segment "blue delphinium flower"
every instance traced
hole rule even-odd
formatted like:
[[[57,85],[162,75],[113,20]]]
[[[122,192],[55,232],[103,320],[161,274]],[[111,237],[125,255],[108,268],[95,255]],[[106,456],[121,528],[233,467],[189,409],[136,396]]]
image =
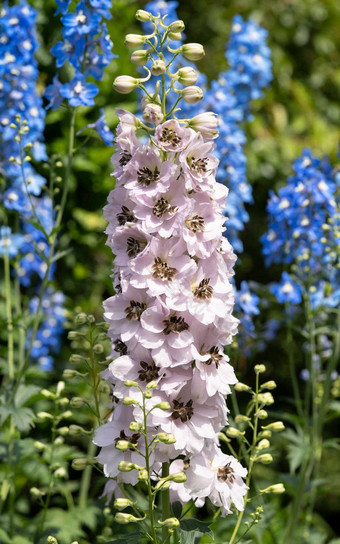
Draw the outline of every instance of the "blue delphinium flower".
[[[270,290],[275,296],[279,303],[283,304],[287,303],[296,304],[300,304],[302,299],[302,291],[301,286],[298,282],[294,281],[292,277],[287,273],[283,272],[280,282],[272,285]]]
[[[51,354],[58,352],[60,344],[61,337],[64,331],[63,326],[65,319],[65,298],[64,294],[49,287],[44,296],[42,302],[42,311],[43,317],[42,322],[34,341],[31,353],[31,358],[37,362],[44,370],[51,370],[53,363],[53,358]],[[29,311],[32,315],[36,313],[39,305],[39,297],[33,297],[29,304]],[[29,345],[31,337],[28,335],[27,345]]]
[[[323,305],[331,307],[339,296],[339,271],[338,266],[340,243],[338,234],[340,226],[340,192],[336,182],[335,175],[327,161],[321,161],[312,155],[309,150],[304,150],[302,154],[293,165],[294,175],[288,178],[287,185],[281,188],[277,195],[271,192],[267,208],[269,216],[269,229],[262,237],[263,251],[266,264],[276,263],[294,267],[294,275],[296,280],[305,291],[309,293],[311,304],[315,307]],[[275,294],[281,292],[275,289]]]
[[[112,145],[114,139],[114,135],[109,128],[106,122],[105,117],[104,109],[102,107],[100,110],[100,116],[96,122],[88,124],[82,129],[78,133],[78,135],[88,128],[92,128],[96,130],[98,134],[105,144],[108,146]]]
[[[113,45],[106,25],[102,20],[111,18],[110,8],[112,3],[108,0],[81,0],[76,6],[74,11],[69,11],[70,2],[58,1],[59,11],[62,15],[61,19],[63,40],[54,45],[51,50],[56,59],[56,64],[58,68],[62,67],[66,62],[75,69],[71,82],[61,83],[56,75],[52,84],[47,87],[45,95],[50,102],[48,107],[54,109],[58,108],[64,99],[68,99],[70,105],[74,107],[81,106],[90,106],[94,104],[94,98],[98,92],[97,86],[93,83],[88,81],[89,76],[101,81],[104,69],[116,56],[112,52]]]
[[[7,254],[9,258],[13,258],[17,256],[18,253],[24,242],[24,236],[16,233],[12,234],[10,227],[6,226],[2,226],[0,229],[0,256],[3,256]]]

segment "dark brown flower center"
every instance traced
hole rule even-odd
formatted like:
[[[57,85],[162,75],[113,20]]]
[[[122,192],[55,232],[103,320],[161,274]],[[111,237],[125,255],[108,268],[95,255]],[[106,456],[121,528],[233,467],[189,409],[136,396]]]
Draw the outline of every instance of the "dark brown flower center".
[[[211,298],[213,294],[213,289],[209,284],[210,278],[204,278],[194,290],[193,293],[195,297],[202,301]]]
[[[142,369],[138,371],[140,381],[144,381],[148,383],[159,378],[159,372],[160,368],[156,366],[155,362],[153,360],[151,363],[147,363],[143,361],[140,361],[140,365]]]
[[[188,229],[195,233],[198,232],[204,232],[205,228],[204,222],[204,218],[200,216],[196,215],[194,216],[188,217],[185,222],[186,225]]]
[[[235,474],[233,469],[230,465],[231,463],[229,462],[223,467],[218,468],[218,479],[225,482],[228,481],[232,484],[234,483],[235,478]]]
[[[193,402],[194,401],[190,400],[185,404],[174,399],[173,404],[173,411],[171,417],[174,420],[180,419],[183,423],[189,420],[190,420],[193,415],[193,410],[192,406]]]
[[[208,353],[212,356],[206,361],[204,361],[206,365],[211,365],[213,362],[216,366],[216,368],[218,368],[220,364],[220,362],[223,358],[223,355],[219,353],[219,348],[216,346],[212,346],[207,353]]]
[[[160,173],[157,166],[153,172],[147,167],[143,167],[137,171],[137,180],[143,187],[147,187],[148,186],[152,183],[158,181],[160,177]]]
[[[208,172],[207,171],[207,167],[209,159],[207,157],[194,159],[196,158],[192,157],[188,160],[192,161],[190,165],[192,170],[200,174]]]
[[[171,205],[167,200],[162,197],[156,202],[154,206],[152,211],[155,216],[159,218],[163,217],[166,213],[173,214],[177,209],[177,207]]]
[[[126,355],[128,350],[127,347],[127,345],[119,339],[118,339],[113,342],[114,347],[114,350],[118,352],[122,357],[122,355]]]
[[[172,281],[173,278],[177,272],[177,268],[169,267],[168,264],[159,257],[154,258],[154,264],[152,265],[153,275],[154,278],[159,278],[163,280],[167,280]]]
[[[136,255],[142,251],[141,242],[133,237],[129,237],[127,240],[127,250],[126,248],[127,253],[130,258],[134,258]]]
[[[144,303],[134,301],[130,301],[130,305],[124,309],[125,314],[126,312],[127,319],[132,320],[137,320],[139,321],[142,314],[148,306]]]
[[[166,127],[162,130],[161,138],[160,136],[160,141],[166,143],[170,143],[175,147],[179,145],[181,143],[182,139],[176,132]]]
[[[171,332],[178,333],[189,329],[189,325],[185,322],[183,317],[178,317],[174,315],[175,316],[171,316],[168,320],[163,320],[164,330],[163,328],[163,333],[166,335],[170,334]]]
[[[123,167],[130,161],[132,157],[130,153],[127,151],[124,150],[120,153],[121,157],[119,160],[119,163],[121,167]]]
[[[128,222],[136,222],[136,219],[133,214],[126,206],[122,206],[121,209],[122,211],[117,214],[117,219],[120,226],[124,225]]]

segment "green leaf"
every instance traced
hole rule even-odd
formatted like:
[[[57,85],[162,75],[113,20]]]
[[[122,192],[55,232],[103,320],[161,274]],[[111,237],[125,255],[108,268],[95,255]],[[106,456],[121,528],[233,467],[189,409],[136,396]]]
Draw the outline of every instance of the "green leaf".
[[[16,535],[11,542],[11,544],[32,544],[32,540],[22,536]]]
[[[26,431],[33,427],[34,427],[33,419],[35,418],[33,411],[29,408],[21,406],[22,407],[8,406],[0,406],[0,420],[3,424],[10,415],[13,423],[19,431]]]
[[[10,538],[4,530],[0,528],[0,542],[2,542],[4,544],[10,544],[11,540]]]
[[[72,248],[68,248],[67,250],[60,251],[55,254],[52,259],[52,262],[55,262],[72,252],[73,250]]]
[[[214,536],[209,526],[209,524],[192,518],[181,520],[180,528],[181,542],[183,544],[198,544],[201,538],[205,534],[210,536]]]
[[[182,511],[182,504],[178,501],[177,501],[170,506],[172,506],[172,510],[175,517],[179,519],[181,517]]]
[[[291,429],[286,430],[285,437],[290,443],[288,446],[288,452],[287,456],[289,461],[290,467],[290,472],[293,473],[300,467],[309,450],[309,446],[304,433],[299,427],[296,432]]]
[[[18,388],[17,392],[15,396],[15,403],[16,407],[20,407],[25,405],[28,401],[34,397],[39,393],[41,388],[39,386],[31,385],[25,385],[21,384]]]
[[[37,222],[33,220],[29,222],[36,228],[36,229],[41,231],[48,240],[48,234],[42,225],[41,225]]]

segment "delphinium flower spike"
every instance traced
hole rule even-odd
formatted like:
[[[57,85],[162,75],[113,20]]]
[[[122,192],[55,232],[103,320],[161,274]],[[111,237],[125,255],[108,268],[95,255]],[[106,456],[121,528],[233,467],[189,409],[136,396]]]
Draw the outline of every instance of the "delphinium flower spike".
[[[114,286],[117,294],[104,301],[105,317],[109,324],[113,361],[103,375],[114,385],[114,410],[108,423],[98,429],[94,440],[102,449],[97,459],[104,465],[104,474],[112,479],[107,485],[106,493],[121,496],[120,484],[135,484],[144,474],[139,465],[145,460],[149,477],[159,487],[165,464],[170,467],[170,481],[172,472],[186,473],[181,483],[170,482],[171,497],[185,502],[192,498],[202,505],[206,496],[226,514],[230,513],[232,502],[237,509],[242,509],[246,487],[243,481],[246,471],[235,458],[222,452],[219,447],[218,434],[227,421],[226,395],[237,380],[223,348],[232,341],[238,322],[233,316],[234,295],[230,281],[236,259],[231,246],[223,235],[225,219],[223,209],[228,190],[215,179],[218,160],[214,155],[216,127],[212,131],[212,114],[206,115],[192,123],[174,118],[166,106],[166,96],[172,86],[165,86],[165,75],[160,69],[159,82],[152,94],[148,88],[143,104],[143,120],[124,110],[117,110],[119,121],[116,138],[116,152],[112,159],[116,183],[106,207],[108,243],[115,255]],[[153,35],[141,37],[136,44],[147,49],[153,66],[176,48],[171,39],[171,23],[168,27],[166,20],[147,12],[136,16],[150,19],[154,29]],[[119,92],[128,92],[137,87],[145,89],[143,78],[121,76],[114,81],[114,88]],[[180,93],[184,100],[196,101],[202,98],[203,92],[184,85]],[[188,44],[180,49],[188,56],[205,54],[202,46]],[[172,53],[166,70],[171,74],[171,59],[177,55]],[[156,436],[157,440],[149,455],[147,446],[154,442]]]

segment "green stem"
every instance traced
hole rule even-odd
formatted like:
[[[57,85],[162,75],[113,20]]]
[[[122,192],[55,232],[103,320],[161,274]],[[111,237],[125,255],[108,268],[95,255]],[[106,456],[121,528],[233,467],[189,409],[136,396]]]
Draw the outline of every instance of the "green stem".
[[[8,340],[8,368],[9,378],[12,380],[14,377],[14,347],[13,330],[12,307],[11,292],[10,269],[10,262],[8,252],[6,248],[4,256],[5,280],[5,287],[6,309],[7,322]]]
[[[30,356],[38,329],[40,324],[43,298],[49,281],[49,274],[51,267],[57,240],[57,232],[61,224],[65,207],[69,186],[69,180],[71,171],[75,133],[75,121],[76,111],[74,108],[71,114],[69,139],[66,172],[62,196],[55,224],[55,233],[50,238],[50,249],[48,257],[46,271],[40,289],[38,307],[35,316],[30,343],[27,351],[25,360],[20,369],[8,403],[12,402],[23,377],[26,369],[30,361]]]
[[[286,334],[287,345],[288,349],[287,351],[290,376],[292,384],[295,402],[298,414],[301,419],[304,420],[304,414],[301,399],[296,373],[294,356],[293,347],[293,337],[291,324],[291,320],[288,316],[288,311],[286,310],[287,321]]]
[[[254,458],[253,456],[256,446],[257,442],[258,424],[258,412],[259,406],[258,402],[259,386],[259,375],[257,372],[256,375],[255,403],[254,422],[253,439],[250,454],[250,458],[247,478],[246,483],[248,490],[244,498],[244,503],[245,507],[243,511],[239,512],[237,522],[231,537],[229,544],[234,544],[239,529],[244,515],[247,503],[249,492],[250,484],[254,462]]]
[[[83,472],[80,485],[79,500],[79,504],[80,508],[86,508],[87,504],[88,495],[90,487],[91,479],[93,468],[93,466],[88,464],[85,468]],[[88,446],[87,455],[88,458],[93,459],[95,455],[96,451],[96,446],[91,438]]]
[[[162,491],[161,495],[162,499],[162,520],[169,518],[171,514],[170,503],[170,493],[169,489],[167,489]],[[169,474],[169,462],[162,462],[162,478],[166,478]],[[164,543],[169,534],[168,527],[163,526],[162,531],[162,537]]]
[[[154,514],[154,501],[151,482],[150,465],[150,461],[149,446],[147,434],[147,415],[145,403],[145,398],[143,394],[143,409],[144,429],[143,433],[145,441],[145,457],[146,469],[148,474],[147,485],[148,493],[149,515],[151,527],[151,531],[153,542],[153,544],[158,544],[158,542],[155,525]]]

